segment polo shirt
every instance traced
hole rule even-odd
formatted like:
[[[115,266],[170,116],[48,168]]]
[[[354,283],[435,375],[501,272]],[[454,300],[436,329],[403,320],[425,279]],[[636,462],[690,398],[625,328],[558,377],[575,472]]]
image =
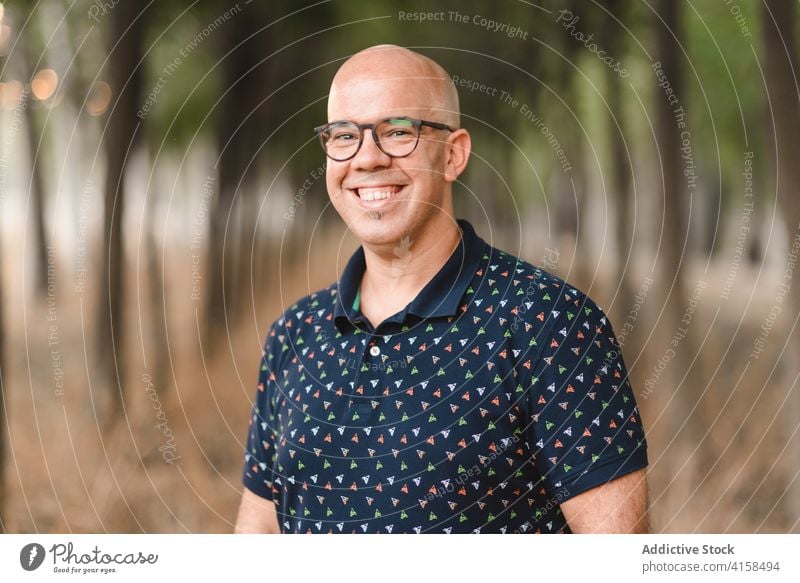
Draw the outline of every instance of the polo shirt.
[[[374,328],[359,310],[358,292],[366,264],[361,246],[350,259],[337,283],[300,299],[273,322],[267,334],[248,433],[243,474],[244,485],[258,495],[275,502],[282,533],[569,533],[559,504],[587,490],[647,465],[646,442],[640,417],[617,340],[605,313],[585,294],[550,273],[487,244],[466,220],[458,220],[462,239],[442,268],[407,306]]]

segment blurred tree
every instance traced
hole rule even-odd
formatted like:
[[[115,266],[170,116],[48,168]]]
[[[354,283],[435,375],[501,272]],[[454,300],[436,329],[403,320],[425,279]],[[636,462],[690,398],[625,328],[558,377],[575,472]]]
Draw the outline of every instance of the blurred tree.
[[[217,164],[218,183],[210,218],[210,232],[208,250],[208,286],[206,294],[204,343],[209,351],[213,350],[219,332],[229,329],[240,313],[246,290],[237,285],[240,281],[240,270],[248,268],[250,264],[242,260],[240,229],[255,225],[242,217],[243,199],[250,199],[257,186],[257,166],[252,163],[258,151],[263,130],[263,111],[260,107],[265,86],[264,43],[271,31],[263,30],[266,25],[266,6],[261,3],[252,3],[244,8],[244,13],[235,15],[218,33],[218,59],[222,66],[220,96],[216,112],[215,133],[218,153]]]
[[[760,126],[763,106],[763,91],[759,84],[751,81],[761,76],[749,40],[750,32],[743,33],[732,11],[736,7],[743,23],[758,21],[757,7],[752,0],[746,0],[733,5],[722,2],[709,3],[703,6],[688,4],[685,26],[685,46],[692,60],[686,69],[688,98],[692,106],[688,111],[694,145],[698,154],[698,195],[692,203],[691,217],[693,236],[691,251],[705,257],[712,257],[722,250],[724,260],[729,261],[732,251],[726,229],[740,220],[743,205],[742,172],[744,151],[762,153],[764,137],[761,132],[752,130]],[[748,238],[748,257],[755,263],[760,263],[762,229],[757,227],[768,210],[766,197],[757,196],[764,191],[761,184],[766,173],[754,172],[756,199],[750,222],[751,228]]]
[[[36,294],[43,299],[47,292],[48,246],[44,215],[46,191],[42,170],[46,140],[45,128],[40,117],[43,112],[37,108],[38,102],[34,100],[37,94],[32,94],[23,110],[25,118],[26,141],[30,174],[29,200],[32,205],[32,214],[34,229],[33,245],[34,249],[34,282]],[[23,78],[30,83],[34,83],[34,75],[43,68],[46,61],[43,49],[38,41],[38,19],[34,17],[28,19],[24,34],[19,35],[20,58],[18,62]],[[51,88],[47,86],[41,91],[50,92]]]
[[[798,60],[795,32],[795,2],[791,0],[775,0],[762,5],[762,25],[768,110],[766,114],[766,125],[769,136],[767,147],[775,162],[776,176],[776,188],[786,227],[790,252],[795,244],[795,238],[800,236],[800,95],[796,81],[799,73],[797,68]],[[800,351],[800,334],[796,331],[800,310],[800,284],[790,281],[789,301],[792,308],[789,312],[790,337],[787,342],[791,349],[787,351],[790,377],[798,370],[798,355]],[[786,498],[790,500],[789,521],[796,533],[800,523],[800,480],[790,475],[790,483]],[[793,397],[788,404],[788,419],[795,423],[800,415],[800,392],[797,388],[797,377],[788,379]],[[799,448],[795,447],[788,450],[797,452]]]
[[[769,133],[769,152],[774,158],[777,175],[776,189],[783,211],[790,246],[798,231],[800,223],[800,130],[800,97],[795,80],[799,73],[797,69],[797,51],[794,27],[794,2],[790,0],[775,0],[762,6],[762,15],[768,106],[766,127]],[[800,286],[794,285],[795,297],[800,297]]]
[[[7,420],[5,381],[6,377],[6,352],[5,348],[6,338],[6,329],[4,309],[8,304],[5,298],[5,286],[4,281],[5,265],[3,259],[3,239],[0,235],[0,533],[4,534],[8,532],[6,525],[6,486],[5,471]],[[7,73],[8,59],[0,53],[0,71],[2,75],[0,80],[5,81]],[[3,192],[0,192],[0,216],[2,216],[4,200]],[[6,188],[5,181],[1,187]],[[0,129],[4,129],[1,125]]]
[[[4,298],[4,270],[2,238],[0,236],[0,533],[7,533],[5,521],[6,499],[5,463],[6,443],[6,431],[7,427],[6,420],[6,403],[5,380],[6,376],[5,361],[5,345],[6,333],[4,315],[4,308],[7,304]],[[0,213],[3,205],[2,197],[0,197]]]
[[[152,362],[152,383],[158,394],[163,395],[170,382],[170,365],[168,335],[167,331],[168,323],[168,316],[166,308],[169,291],[169,285],[163,276],[164,270],[164,264],[159,253],[166,251],[159,247],[155,228],[157,203],[153,194],[156,189],[151,189],[148,203],[145,210],[144,222],[147,270],[148,275],[146,284],[150,303],[149,310],[151,327],[150,340],[147,344],[150,354],[154,355]],[[152,161],[151,168],[156,168],[156,161]]]
[[[574,262],[578,277],[585,266],[584,255],[580,250],[586,236],[579,231],[581,219],[587,219],[583,213],[585,198],[584,161],[582,146],[584,138],[576,110],[577,97],[576,68],[581,55],[581,44],[569,34],[566,28],[559,24],[554,26],[557,32],[557,50],[561,53],[553,84],[556,94],[564,101],[564,105],[557,105],[555,111],[559,112],[559,125],[558,140],[569,158],[574,161],[572,173],[566,176],[563,172],[555,172],[554,193],[557,204],[557,220],[561,236],[566,238],[575,251]],[[577,15],[580,4],[575,0],[565,2],[557,2],[558,7],[554,6],[554,13],[562,6],[571,13]]]
[[[681,132],[676,119],[676,105],[671,103],[659,86],[655,94],[655,135],[660,157],[660,173],[663,189],[655,188],[653,192],[658,196],[662,220],[658,262],[664,290],[666,294],[662,328],[670,333],[666,340],[670,341],[673,334],[681,325],[684,298],[691,297],[685,293],[684,275],[685,243],[688,236],[684,218],[686,202],[681,155]],[[682,33],[681,20],[681,3],[670,0],[657,0],[652,18],[655,37],[654,61],[659,61],[664,77],[679,100],[680,107],[685,107],[684,73],[680,58]],[[694,352],[691,348],[691,336],[683,338],[671,365],[676,391],[668,399],[673,429],[670,434],[682,433],[687,439],[686,443],[692,443],[699,429],[691,418],[696,399],[689,382],[678,383],[680,376],[687,372]]]
[[[608,134],[610,156],[605,159],[610,166],[607,178],[609,191],[615,200],[616,217],[614,222],[617,248],[616,304],[619,308],[620,318],[628,317],[622,314],[631,308],[633,296],[630,281],[630,272],[634,265],[633,201],[630,178],[632,170],[630,154],[626,148],[625,119],[623,113],[621,93],[624,81],[612,67],[605,67],[606,100],[608,104]],[[608,54],[621,61],[625,49],[623,41],[626,37],[623,32],[630,0],[608,0],[605,4],[605,9],[600,17],[600,43]]]
[[[49,74],[36,81],[33,77],[41,70],[46,62],[44,51],[40,38],[39,25],[40,10],[35,10],[23,21],[21,33],[5,41],[17,47],[17,52],[6,64],[6,68],[23,79],[29,88],[23,97],[24,103],[21,112],[25,119],[24,127],[30,175],[27,203],[31,206],[31,215],[33,222],[33,231],[32,244],[34,251],[33,267],[34,281],[34,292],[40,297],[45,297],[47,285],[47,239],[44,215],[46,193],[42,174],[43,154],[46,143],[44,128],[40,118],[42,111],[37,111],[40,97],[47,101],[55,90],[53,78]],[[28,9],[11,2],[4,16],[5,24],[10,32],[16,30],[15,15]]]
[[[6,451],[6,415],[5,368],[5,324],[3,311],[3,307],[7,305],[3,298],[4,293],[3,274],[4,265],[2,259],[2,242],[0,239],[0,533],[7,533],[6,523],[5,525],[6,497],[5,463]],[[0,210],[2,210],[2,204],[0,201]]]
[[[155,390],[163,396],[171,382],[170,355],[168,328],[170,313],[168,309],[172,278],[163,276],[169,261],[163,261],[169,247],[165,242],[169,224],[157,225],[158,210],[163,207],[167,194],[171,198],[181,195],[174,188],[165,193],[160,187],[171,179],[174,186],[180,180],[172,173],[185,171],[192,164],[187,159],[186,143],[201,145],[209,132],[206,116],[216,97],[212,89],[214,85],[213,52],[198,34],[219,15],[219,8],[209,3],[195,3],[185,5],[174,3],[159,3],[150,8],[149,22],[161,24],[147,27],[145,44],[148,48],[143,84],[146,88],[168,83],[169,89],[158,94],[158,99],[149,110],[143,124],[146,156],[151,170],[146,197],[143,224],[147,278],[145,282],[149,306],[149,341],[143,345]],[[201,196],[201,192],[191,190],[189,197],[195,199]],[[181,157],[177,170],[174,155]]]
[[[137,113],[142,86],[143,42],[149,4],[144,6],[131,2],[121,2],[113,8],[107,18],[110,23],[108,31],[108,65],[113,98],[109,110],[104,140],[106,163],[104,193],[103,251],[98,289],[96,350],[99,378],[108,383],[111,401],[105,421],[108,425],[119,418],[125,407],[123,384],[125,378],[124,319],[124,255],[122,231],[125,196],[125,180],[126,168],[139,128]]]

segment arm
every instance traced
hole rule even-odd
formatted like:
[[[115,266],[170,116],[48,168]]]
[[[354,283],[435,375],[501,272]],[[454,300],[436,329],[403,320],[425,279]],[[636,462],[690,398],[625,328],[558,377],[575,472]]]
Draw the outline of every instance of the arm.
[[[640,469],[582,493],[560,504],[561,509],[573,533],[618,533],[645,534],[649,532],[647,520],[647,489],[644,469]]]
[[[262,498],[245,487],[244,489],[239,508],[234,531],[237,534],[279,534],[280,530],[276,512],[276,508],[273,501]]]

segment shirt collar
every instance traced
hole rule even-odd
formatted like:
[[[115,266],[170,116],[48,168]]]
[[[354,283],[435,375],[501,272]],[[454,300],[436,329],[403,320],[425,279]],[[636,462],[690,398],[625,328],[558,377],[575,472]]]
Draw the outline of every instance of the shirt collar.
[[[456,315],[460,303],[486,248],[486,243],[477,235],[469,222],[463,219],[456,220],[462,233],[459,243],[447,261],[440,270],[408,305],[400,312],[388,319],[392,321],[402,322],[407,314],[412,314],[424,319],[436,317]],[[334,321],[341,330],[347,321],[354,322],[360,317],[360,311],[353,307],[366,266],[364,249],[360,245],[348,262],[337,284],[338,288],[334,310]]]

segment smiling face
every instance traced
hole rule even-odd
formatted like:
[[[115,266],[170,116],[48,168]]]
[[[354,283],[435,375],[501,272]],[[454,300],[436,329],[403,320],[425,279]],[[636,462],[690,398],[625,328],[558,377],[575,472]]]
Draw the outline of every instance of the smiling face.
[[[378,148],[369,129],[365,129],[363,144],[354,158],[343,162],[327,160],[326,183],[332,203],[354,234],[366,245],[381,246],[394,244],[405,236],[417,240],[453,218],[451,184],[464,168],[469,149],[469,137],[465,130],[452,132],[422,126],[419,143],[412,154],[403,158],[392,158]],[[328,121],[350,120],[359,123],[375,123],[389,117],[405,117],[439,122],[458,128],[458,103],[452,83],[442,68],[419,54],[396,47],[374,47],[354,56],[341,67],[334,80],[328,102]]]

